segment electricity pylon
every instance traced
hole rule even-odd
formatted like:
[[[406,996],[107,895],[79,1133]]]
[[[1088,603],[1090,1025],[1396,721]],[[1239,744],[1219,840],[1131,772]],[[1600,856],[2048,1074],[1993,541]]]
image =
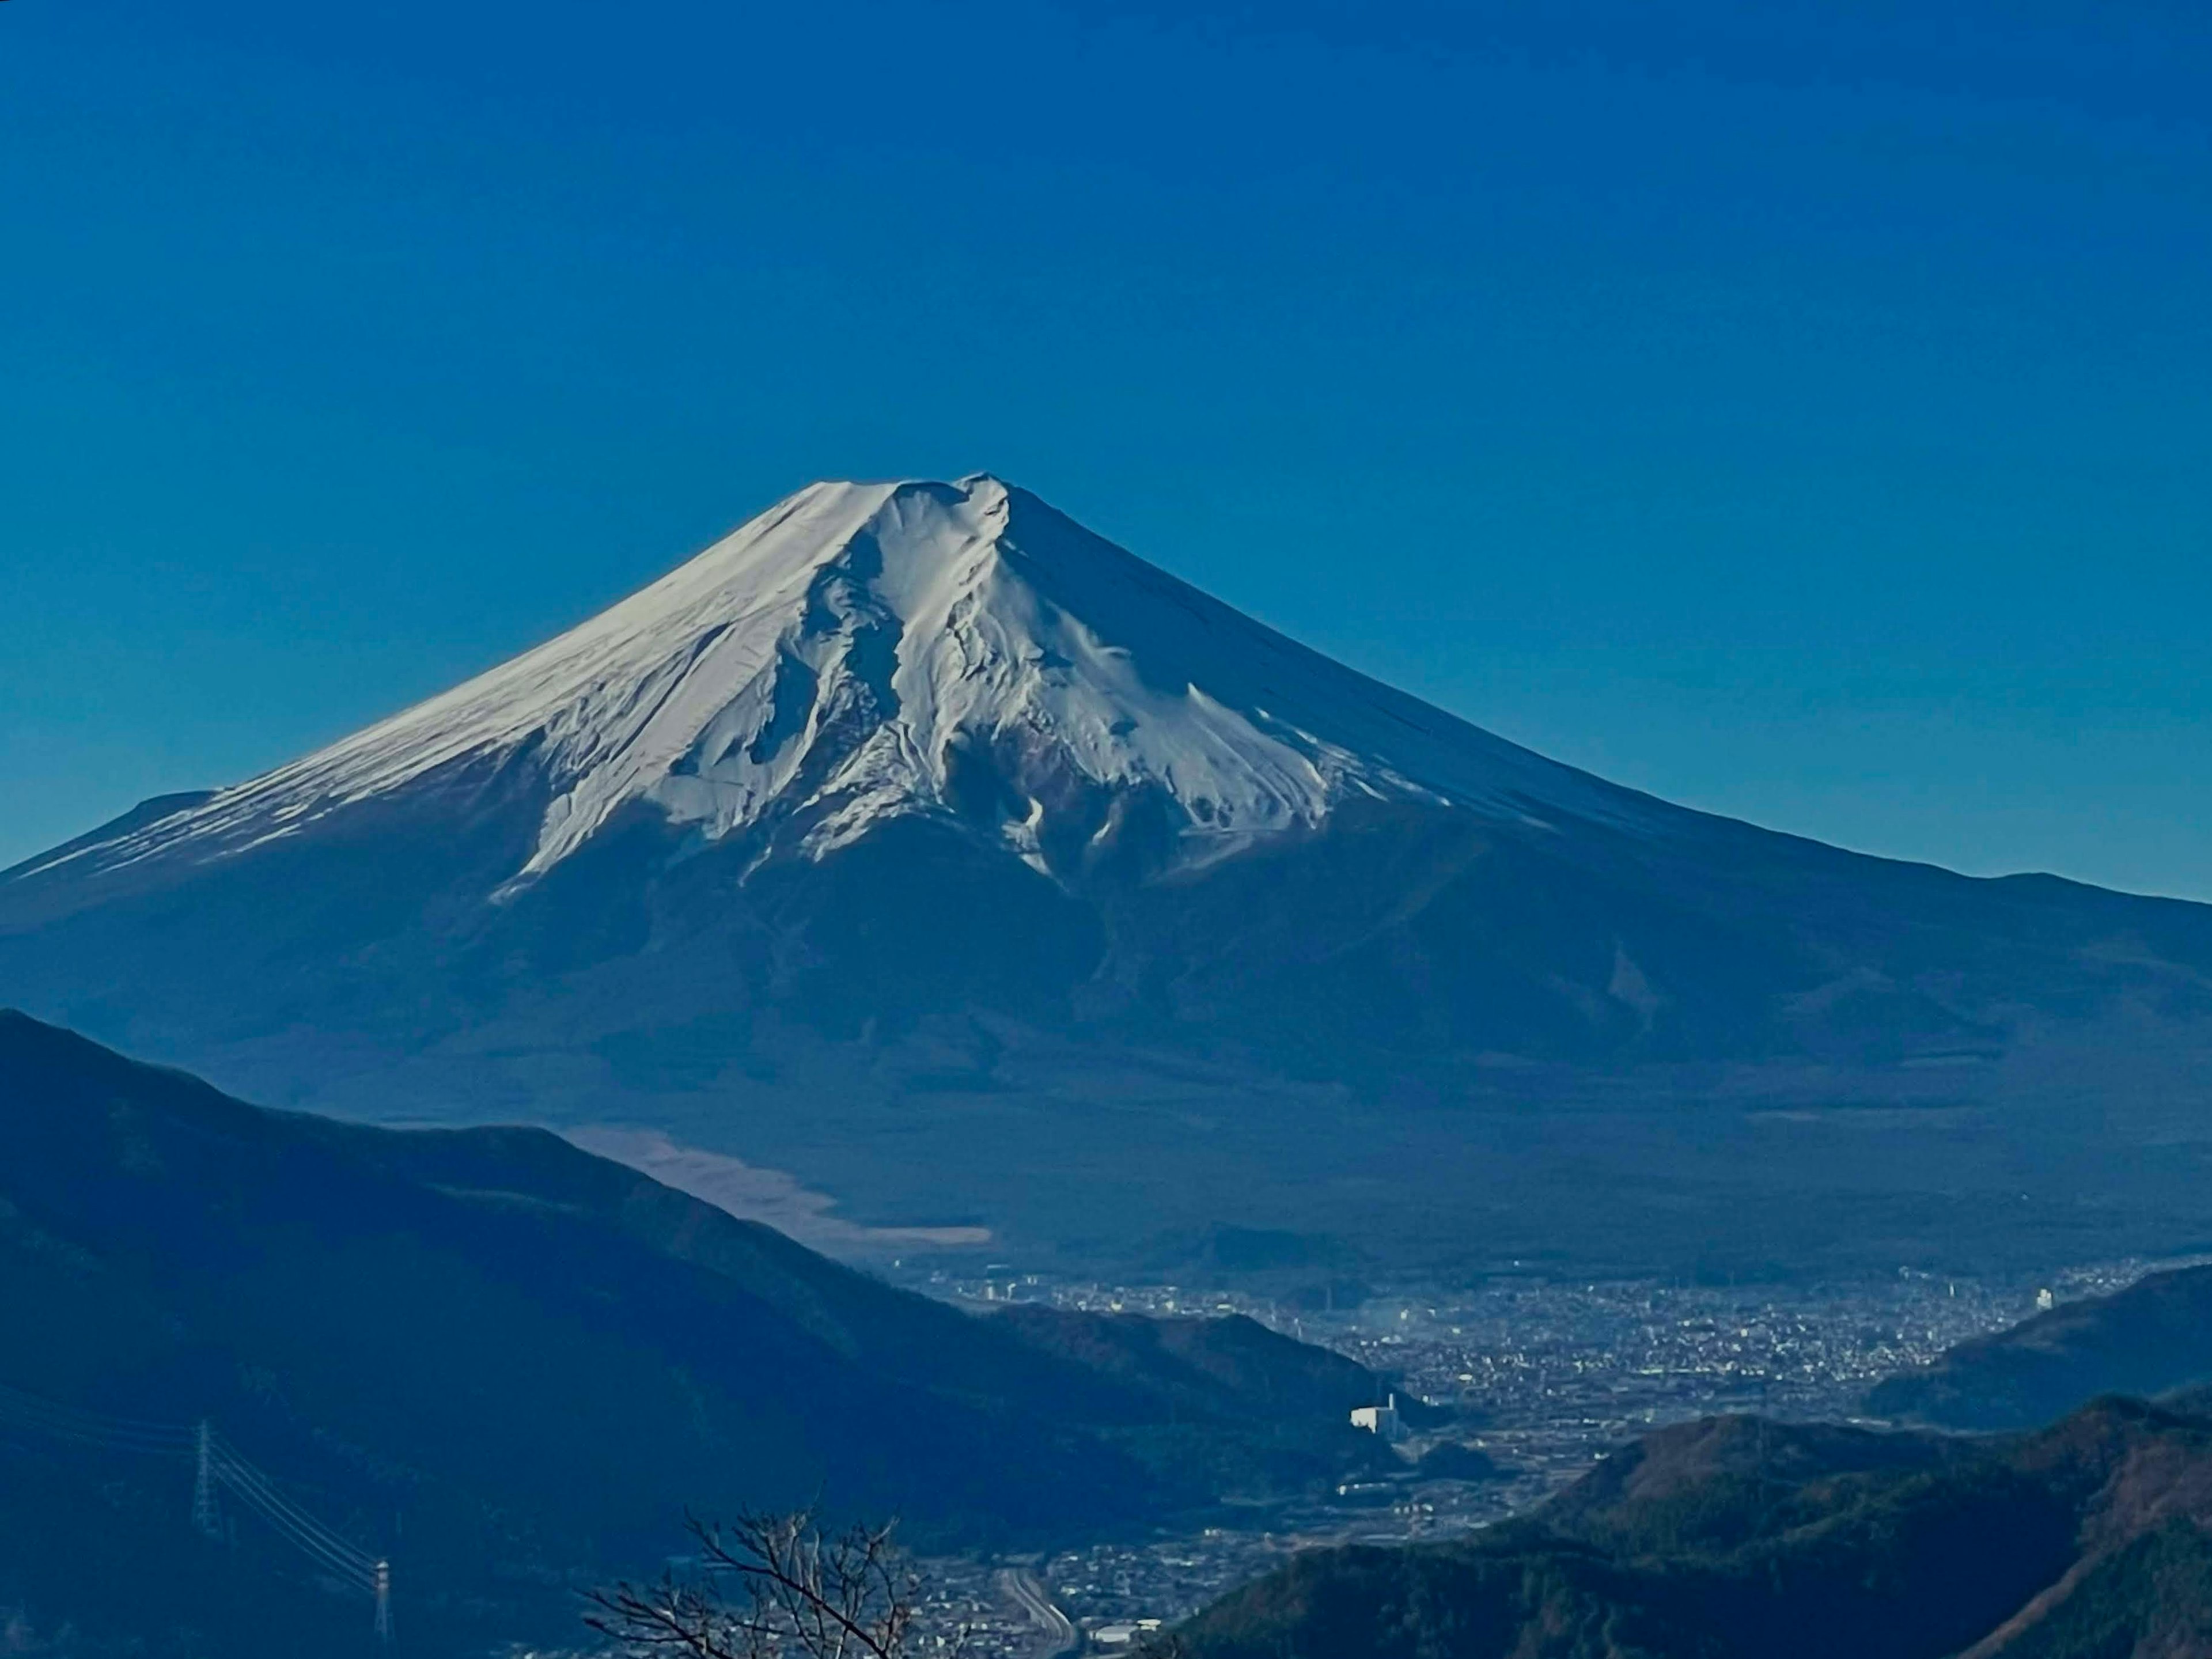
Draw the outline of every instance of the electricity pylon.
[[[390,1605],[391,1569],[388,1560],[379,1559],[374,1566],[374,1632],[380,1643],[389,1645],[392,1638],[392,1627]]]
[[[221,1530],[216,1508],[211,1444],[212,1432],[210,1423],[204,1419],[198,1425],[196,1435],[196,1470],[191,1512],[191,1524],[204,1535],[212,1539],[220,1537]]]

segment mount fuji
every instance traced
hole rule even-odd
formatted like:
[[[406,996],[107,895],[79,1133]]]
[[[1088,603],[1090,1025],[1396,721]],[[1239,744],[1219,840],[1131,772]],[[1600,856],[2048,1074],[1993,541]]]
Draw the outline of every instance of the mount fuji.
[[[1784,1267],[2017,1246],[2027,1237],[2136,1249],[2191,1237],[2212,1056],[2212,908],[2110,893],[2040,876],[1983,880],[1862,856],[1676,807],[1544,759],[1300,647],[1085,530],[1027,492],[981,475],[955,482],[811,485],[602,616],[460,686],[258,779],[160,800],[0,875],[0,1000],[258,1097],[380,1119],[523,1119],[696,1153],[732,1191],[775,1186],[859,1237],[958,1237],[1066,1260],[1168,1259],[1223,1223],[1314,1250],[1419,1260],[1702,1261],[1735,1250]]]
[[[695,849],[750,836],[757,862],[785,852],[815,862],[896,817],[919,814],[959,824],[1053,878],[1072,878],[1140,841],[1148,874],[1205,865],[1285,832],[1315,830],[1346,799],[1448,802],[1511,817],[1547,801],[1585,815],[1638,814],[1634,799],[1453,720],[1295,646],[986,475],[953,483],[817,484],[791,497],[654,585],[544,647],[296,763],[21,866],[21,878],[80,866],[105,873],[148,860],[202,863],[309,830],[332,815],[477,769],[526,769],[547,797],[530,853],[494,896],[507,899],[581,850],[632,805],[649,805]]]

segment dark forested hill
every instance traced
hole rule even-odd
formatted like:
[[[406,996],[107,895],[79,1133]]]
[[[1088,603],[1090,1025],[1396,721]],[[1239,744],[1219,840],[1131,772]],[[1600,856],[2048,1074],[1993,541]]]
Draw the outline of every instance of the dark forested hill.
[[[2066,1304],[2005,1330],[1960,1344],[1925,1370],[1887,1379],[1869,1392],[1867,1409],[1879,1416],[1966,1429],[2009,1429],[2044,1423],[2100,1394],[2116,1393],[2154,1395],[2212,1378],[2212,1266],[2154,1273],[2118,1292]]]
[[[889,1286],[538,1130],[388,1131],[260,1109],[13,1013],[0,1019],[0,1385],[73,1408],[151,1423],[212,1421],[287,1484],[290,1499],[394,1563],[416,1644],[428,1651],[492,1618],[569,1621],[564,1582],[574,1574],[656,1562],[686,1510],[801,1504],[818,1493],[843,1511],[901,1516],[920,1540],[1030,1540],[1146,1522],[1219,1498],[1313,1485],[1374,1454],[1337,1407],[1376,1386],[1366,1371],[1245,1322],[1146,1337],[1142,1322],[1054,1319],[1049,1341],[1018,1320],[977,1317]],[[227,1632],[217,1650],[249,1653],[185,1523],[189,1470],[0,1425],[0,1598],[95,1627],[143,1617]],[[287,1559],[246,1521],[238,1548],[284,1581]],[[138,1565],[123,1587],[102,1566],[122,1550]],[[1229,1373],[1206,1358],[1217,1343],[1238,1358]]]
[[[2099,1659],[2212,1654],[2212,1421],[2113,1398],[2030,1436],[1987,1440],[1789,1425],[1743,1418],[1709,1419],[1647,1436],[1529,1516],[1450,1546],[1316,1551],[1216,1605],[1187,1628],[1194,1659]]]

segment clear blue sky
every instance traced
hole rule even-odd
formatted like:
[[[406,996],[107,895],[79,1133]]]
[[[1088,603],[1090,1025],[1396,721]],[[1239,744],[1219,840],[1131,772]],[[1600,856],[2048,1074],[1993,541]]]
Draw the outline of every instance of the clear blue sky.
[[[998,471],[1271,623],[1516,739],[1674,799],[1863,848],[1987,872],[2041,867],[2133,888],[2212,896],[2212,8],[2131,3],[1309,3],[513,4],[494,0],[12,0],[0,7],[0,861],[31,852],[157,792],[242,777],[459,679],[587,614],[811,477]]]

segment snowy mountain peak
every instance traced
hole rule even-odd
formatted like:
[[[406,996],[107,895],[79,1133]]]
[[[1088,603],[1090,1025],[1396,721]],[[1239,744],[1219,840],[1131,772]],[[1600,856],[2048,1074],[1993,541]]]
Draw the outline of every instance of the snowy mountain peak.
[[[217,855],[306,829],[355,804],[490,763],[533,767],[546,800],[533,851],[513,879],[526,884],[579,849],[623,809],[642,803],[707,842],[759,830],[762,846],[817,857],[902,814],[943,815],[1056,875],[1135,836],[1153,847],[1153,866],[1205,863],[1267,836],[1316,824],[1346,794],[1425,798],[1526,816],[1552,805],[1611,817],[1633,798],[1535,757],[1309,652],[1089,532],[1028,494],[982,473],[954,483],[815,483],[780,502],[657,582],[545,645],[331,746],[113,841],[69,854],[112,866],[171,852]]]

